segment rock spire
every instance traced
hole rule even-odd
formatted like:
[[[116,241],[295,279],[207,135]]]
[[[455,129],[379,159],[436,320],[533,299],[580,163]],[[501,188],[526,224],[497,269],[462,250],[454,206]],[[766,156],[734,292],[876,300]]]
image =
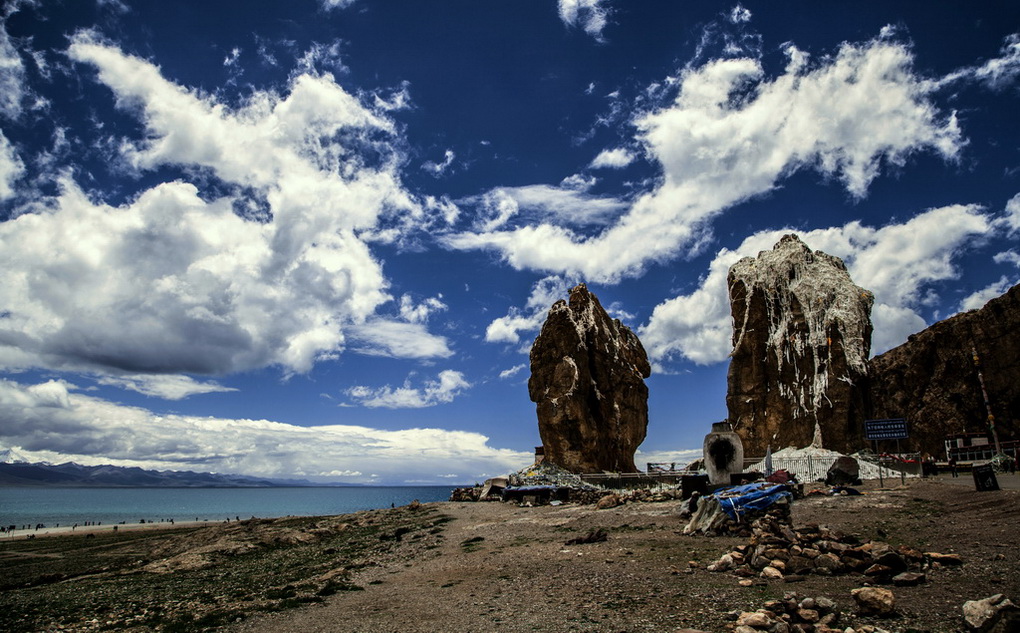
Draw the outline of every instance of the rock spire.
[[[734,327],[733,348],[728,375],[727,404],[730,422],[743,441],[747,455],[763,455],[770,444],[774,448],[823,444],[827,448],[843,452],[859,448],[864,410],[865,383],[872,331],[870,316],[873,294],[855,285],[840,258],[812,250],[795,235],[785,235],[771,251],[762,251],[757,258],[744,258],[732,266],[727,279]]]
[[[651,374],[645,350],[636,335],[618,320],[610,318],[597,299],[583,283],[570,290],[569,301],[559,300],[550,309],[546,320],[530,354],[532,376],[529,381],[529,396],[536,403],[540,434],[546,459],[574,473],[617,472],[636,472],[634,453],[646,436],[648,389],[643,380]]]

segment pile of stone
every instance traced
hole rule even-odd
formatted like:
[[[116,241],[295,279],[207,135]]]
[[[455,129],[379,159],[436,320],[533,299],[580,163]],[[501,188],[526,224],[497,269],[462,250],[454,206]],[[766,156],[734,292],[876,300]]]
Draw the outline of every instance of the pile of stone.
[[[539,462],[507,476],[499,491],[523,488],[546,487],[569,490],[569,498],[571,502],[583,504],[594,504],[602,497],[611,493],[606,490],[585,482],[576,474],[570,472],[550,462]],[[491,492],[488,496],[483,495],[487,490],[486,486],[477,485],[473,487],[454,489],[449,501],[463,501],[498,500],[501,496]]]
[[[472,502],[479,501],[483,487],[480,486],[455,488],[452,492],[449,500],[453,502]]]
[[[858,538],[814,524],[792,529],[788,521],[778,520],[773,516],[767,516],[752,522],[749,544],[738,546],[707,567],[709,571],[730,572],[745,579],[754,577],[794,582],[809,574],[825,575],[862,574],[876,584],[892,584],[898,586],[912,586],[927,582],[925,571],[943,566],[963,564],[959,555],[931,552],[923,553],[906,545],[895,548],[883,542],[871,541],[862,543]]]
[[[579,496],[579,503],[595,504],[597,509],[608,509],[628,503],[655,503],[682,499],[682,493],[681,489],[639,489],[626,492],[619,491],[615,492],[602,489],[597,489],[590,491],[586,491]]]
[[[780,600],[772,600],[765,603],[762,608],[752,612],[735,611],[728,614],[729,618],[736,622],[736,633],[756,633],[760,631],[768,631],[772,633],[805,633],[810,630],[819,633],[844,630],[835,628],[840,619],[841,614],[835,602],[827,597],[810,598],[806,597],[802,598],[795,593],[788,593]]]
[[[884,629],[871,625],[839,627],[841,612],[834,601],[826,597],[801,597],[796,593],[788,593],[781,599],[768,601],[759,609],[753,612],[733,611],[728,618],[735,622],[734,633],[756,633],[763,630],[772,633],[887,633]],[[854,590],[852,595],[861,615],[891,616],[895,613],[894,598],[889,590],[867,588],[863,590]]]

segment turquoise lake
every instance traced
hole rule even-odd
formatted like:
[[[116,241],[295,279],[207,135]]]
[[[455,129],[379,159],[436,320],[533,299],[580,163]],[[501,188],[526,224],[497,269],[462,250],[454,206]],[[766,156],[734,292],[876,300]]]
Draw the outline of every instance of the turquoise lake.
[[[311,516],[343,514],[363,510],[405,505],[414,500],[423,502],[448,500],[453,488],[448,486],[410,487],[263,488],[78,488],[0,487],[0,526],[17,526],[43,524],[47,526],[98,523],[134,523],[167,520],[182,521],[205,520],[213,521],[290,516]]]

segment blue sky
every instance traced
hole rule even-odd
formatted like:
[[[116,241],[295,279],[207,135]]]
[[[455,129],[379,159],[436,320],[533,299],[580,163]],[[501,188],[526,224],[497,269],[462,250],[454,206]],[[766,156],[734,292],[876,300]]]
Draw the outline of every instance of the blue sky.
[[[1009,2],[855,5],[584,0],[423,2],[354,0],[231,3],[21,0],[5,4],[0,42],[0,446],[26,458],[371,483],[468,483],[525,466],[539,440],[534,408],[527,395],[528,351],[550,305],[577,282],[586,281],[608,309],[638,333],[652,360],[648,435],[636,461],[685,461],[725,410],[730,324],[724,277],[729,266],[795,230],[812,247],[844,258],[856,283],[875,293],[873,352],[881,353],[937,320],[981,305],[1018,281],[1020,261],[1020,8]]]

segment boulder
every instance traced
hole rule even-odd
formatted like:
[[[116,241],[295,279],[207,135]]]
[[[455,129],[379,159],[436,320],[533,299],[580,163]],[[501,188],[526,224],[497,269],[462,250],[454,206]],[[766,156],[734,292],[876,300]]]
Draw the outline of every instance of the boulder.
[[[926,582],[926,576],[924,573],[916,572],[902,572],[892,578],[892,581],[895,586],[916,586]]]
[[[596,504],[596,509],[599,510],[613,508],[623,504],[623,499],[618,495],[614,493],[610,493],[600,498]]]
[[[980,633],[1008,633],[1020,630],[1020,608],[1001,594],[997,594],[984,599],[966,602],[963,606],[963,612],[964,618],[970,630]]]
[[[744,258],[732,266],[728,274],[729,296],[734,327],[733,348],[728,375],[727,405],[730,422],[743,441],[745,453],[762,456],[770,445],[805,447],[811,443],[849,454],[861,445],[865,400],[865,383],[872,331],[870,315],[874,295],[853,283],[841,259],[810,248],[795,235],[785,235],[771,251],[762,251],[757,258]]]
[[[610,318],[597,299],[583,283],[570,290],[569,301],[558,300],[552,307],[530,353],[531,371],[528,394],[537,407],[538,423],[546,460],[574,473],[621,472],[638,472],[633,459],[636,449],[645,438],[648,420],[647,407],[648,389],[643,380],[650,375],[650,367],[645,350],[636,335],[618,320]]]
[[[845,456],[840,456],[829,468],[826,475],[825,482],[827,485],[840,486],[860,484],[860,470],[859,463],[853,457]]]
[[[851,594],[859,609],[862,613],[867,615],[888,616],[895,614],[895,597],[892,591],[887,589],[876,587],[863,587],[852,590]]]

